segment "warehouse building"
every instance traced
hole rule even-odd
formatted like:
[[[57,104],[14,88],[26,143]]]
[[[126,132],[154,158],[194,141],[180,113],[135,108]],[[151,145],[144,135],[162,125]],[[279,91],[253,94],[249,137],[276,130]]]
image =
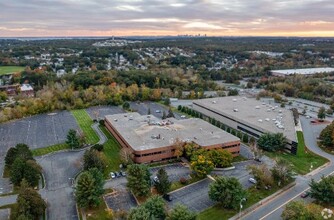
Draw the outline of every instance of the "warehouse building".
[[[179,120],[172,118],[164,120],[159,119],[152,115],[141,115],[137,113],[124,113],[124,114],[105,115],[105,124],[108,129],[114,136],[123,148],[129,148],[134,155],[134,161],[137,163],[146,163],[174,158],[175,156],[175,144],[177,140],[185,142],[192,142],[197,144],[201,147],[209,150],[212,149],[225,149],[231,152],[234,156],[238,156],[240,151],[240,139],[218,128],[203,120],[195,118]]]
[[[321,68],[313,68],[295,69],[275,70],[273,70],[269,71],[271,72],[273,76],[285,76],[297,74],[302,75],[313,75],[319,73],[334,73],[334,68],[328,67],[325,67]]]
[[[226,97],[207,99],[195,100],[192,105],[194,110],[200,113],[205,117],[213,118],[226,126],[240,131],[255,138],[259,138],[263,133],[283,133],[287,141],[286,149],[295,154],[297,150],[297,139],[293,115],[291,111],[280,107],[276,105],[267,104],[258,100],[239,96],[229,96],[231,97]]]

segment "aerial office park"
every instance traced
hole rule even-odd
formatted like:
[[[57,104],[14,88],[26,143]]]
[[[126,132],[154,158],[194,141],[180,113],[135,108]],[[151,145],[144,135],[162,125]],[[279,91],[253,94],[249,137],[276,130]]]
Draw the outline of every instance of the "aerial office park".
[[[152,115],[141,115],[135,112],[133,113],[128,113],[109,115],[105,117],[105,124],[108,129],[115,137],[122,147],[129,148],[134,155],[134,161],[138,163],[147,163],[162,160],[170,159],[174,157],[175,147],[174,145],[177,140],[184,142],[192,142],[206,149],[225,149],[232,153],[234,156],[238,156],[240,151],[240,139],[215,126],[204,120],[197,118],[183,119],[179,120],[172,118],[162,120]],[[296,153],[297,144],[297,140],[294,122],[291,111],[287,110],[276,105],[269,105],[256,100],[243,97],[223,97],[225,98],[204,99],[198,100],[193,102],[193,109],[201,114],[205,117],[213,118],[231,128],[239,131],[251,137],[258,138],[265,133],[283,133],[286,138],[286,149],[293,153]]]
[[[141,115],[137,113],[125,113],[123,114],[108,115],[105,119],[105,125],[123,147],[131,149],[134,155],[134,161],[138,163],[146,163],[161,160],[171,159],[175,157],[175,149],[174,145],[177,140],[184,142],[193,142],[201,147],[209,150],[212,149],[225,149],[231,152],[233,155],[238,156],[240,149],[240,139],[218,128],[203,120],[194,118],[178,120],[171,118],[164,120],[159,119],[152,115]]]

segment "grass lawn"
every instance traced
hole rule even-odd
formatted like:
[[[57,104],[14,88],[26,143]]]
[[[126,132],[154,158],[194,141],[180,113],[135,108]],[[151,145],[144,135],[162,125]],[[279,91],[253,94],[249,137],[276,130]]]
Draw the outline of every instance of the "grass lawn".
[[[111,213],[109,213],[105,203],[102,197],[100,199],[100,203],[99,207],[97,207],[93,209],[89,209],[85,211],[86,213],[87,220],[105,220],[112,219]]]
[[[238,214],[239,210],[232,210],[226,209],[217,204],[217,205],[214,206],[205,210],[198,215],[197,220],[204,220],[208,219],[213,220],[219,220],[228,219],[232,217],[237,214]],[[266,189],[260,190],[256,189],[255,187],[252,187],[247,190],[248,192],[248,198],[246,202],[245,202],[243,206],[243,210],[251,206],[279,190],[279,188],[275,187],[274,187],[269,190],[264,190]]]
[[[105,174],[107,178],[109,178],[109,174],[110,172],[119,170],[119,165],[121,164],[121,160],[120,159],[119,154],[121,147],[117,141],[104,126],[99,126],[100,128],[106,136],[108,140],[107,141],[104,145],[104,149],[103,151],[107,159],[107,166],[106,172]]]
[[[328,162],[328,160],[308,150],[305,145],[304,140],[303,133],[300,131],[297,132],[298,142],[298,148],[297,155],[289,154],[291,153],[279,152],[280,153],[266,152],[266,153],[269,157],[276,158],[282,158],[291,162],[292,165],[295,172],[299,174],[304,175],[319,167]],[[313,168],[311,170],[311,166],[312,164]]]
[[[99,141],[99,137],[98,136],[91,126],[93,125],[93,121],[92,120],[88,114],[84,109],[79,109],[81,110],[72,110],[71,112],[72,114],[75,118],[78,124],[82,131],[85,135],[89,144],[94,144],[98,142]]]
[[[247,161],[248,159],[240,155],[239,156],[233,157],[232,163],[238,162]]]
[[[45,155],[50,153],[55,152],[62,150],[69,149],[69,147],[66,143],[62,143],[60,144],[52,145],[44,148],[34,149],[32,150],[33,156],[40,156]]]
[[[0,75],[7,74],[7,73],[11,73],[20,72],[24,70],[26,68],[19,66],[0,66]]]

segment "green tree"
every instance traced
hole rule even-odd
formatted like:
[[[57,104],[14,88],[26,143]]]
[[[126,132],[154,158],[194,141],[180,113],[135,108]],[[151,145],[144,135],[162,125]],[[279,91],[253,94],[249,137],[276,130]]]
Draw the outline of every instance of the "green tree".
[[[107,163],[104,154],[94,149],[89,149],[91,150],[86,150],[83,157],[84,165],[84,170],[87,170],[91,168],[96,168],[102,172],[104,172]]]
[[[166,119],[167,117],[165,110],[164,112],[163,110],[162,119]]]
[[[147,196],[150,190],[151,183],[150,174],[147,165],[141,164],[133,164],[128,166],[127,171],[128,172],[127,179],[128,180],[127,187],[131,190],[132,190],[135,195],[140,196]]]
[[[27,145],[25,144],[19,143],[21,144],[18,144],[14,147],[10,148],[7,152],[5,159],[5,162],[6,166],[10,167],[17,158],[21,158],[24,161],[33,159],[33,155],[31,151]]]
[[[165,98],[164,101],[164,105],[169,106],[171,103],[169,98]]]
[[[174,118],[175,117],[173,112],[171,108],[169,108],[167,116],[167,118],[169,118],[173,117]]]
[[[147,210],[149,210],[151,220],[152,219],[165,219],[166,215],[165,204],[164,200],[159,196],[157,196],[155,195],[148,199],[143,205]]]
[[[76,200],[79,206],[83,208],[94,207],[98,206],[100,203],[100,198],[103,193],[103,180],[102,175],[96,168],[88,171],[83,172],[79,177],[75,191]]]
[[[150,215],[149,209],[148,211],[144,206],[140,206],[136,208],[133,208],[131,209],[129,214],[128,216],[128,220],[151,220]]]
[[[250,170],[250,174],[253,176],[256,181],[256,185],[261,188],[263,188],[267,186],[271,186],[273,183],[273,179],[270,171],[267,167],[266,165],[260,165],[258,166],[254,165],[250,165],[249,167],[248,165],[248,170]]]
[[[122,106],[123,108],[123,109],[127,110],[130,109],[130,105],[129,102],[124,102]]]
[[[177,204],[170,212],[169,217],[166,219],[171,220],[196,220],[196,213],[189,211],[189,210],[186,206],[179,204]]]
[[[275,166],[271,169],[272,176],[274,180],[278,185],[279,187],[281,184],[285,184],[292,180],[293,176],[292,166],[291,166],[290,162],[284,159],[277,159],[276,162]]]
[[[213,163],[214,167],[230,167],[232,162],[233,158],[232,154],[228,151],[223,149],[219,149],[217,150],[211,150],[208,152],[208,156],[211,160]]]
[[[193,171],[195,172],[198,177],[204,177],[210,173],[213,170],[214,166],[213,162],[207,158],[207,157],[203,155],[199,155],[196,159],[192,161],[190,166]]]
[[[210,184],[209,189],[209,197],[214,201],[221,203],[224,208],[233,209],[237,210],[239,207],[240,201],[247,196],[247,192],[243,188],[239,181],[235,178],[218,177],[214,182]]]
[[[13,184],[17,186],[20,184],[23,179],[24,179],[28,182],[30,186],[37,186],[42,168],[33,160],[24,161],[24,159],[20,158],[16,158],[11,168],[10,173],[10,179]]]
[[[170,190],[171,184],[171,183],[168,178],[167,172],[162,168],[161,167],[158,171],[157,175],[158,181],[155,182],[155,186],[158,192],[164,195],[165,194]]]
[[[302,201],[293,201],[289,203],[288,203],[283,211],[281,216],[283,220],[320,220],[324,218],[321,215],[321,213],[323,209],[324,208],[320,206],[315,204],[310,203],[312,204],[307,205]]]
[[[17,148],[11,147],[7,152],[5,158],[5,162],[6,166],[10,167],[13,163],[17,157],[17,150],[18,152]]]
[[[38,192],[28,186],[28,184],[23,181],[21,185],[17,199],[17,205],[14,212],[17,216],[14,217],[14,219],[37,219],[42,216],[46,208],[46,204],[45,202],[38,193]]]
[[[329,148],[333,147],[333,142],[334,126],[334,122],[333,122],[327,126],[321,131],[320,136],[319,135],[321,142],[320,140],[321,145],[326,147]]]
[[[310,196],[315,199],[324,203],[333,205],[334,203],[334,176],[329,176],[327,177],[322,177],[320,182],[317,182],[312,179],[310,184],[309,184],[311,189],[310,190]]]
[[[318,116],[317,114],[319,120],[322,121],[325,119],[326,115],[326,109],[323,107],[321,107],[318,112]]]
[[[68,132],[67,137],[66,144],[68,144],[71,148],[72,149],[80,148],[80,143],[78,135],[77,137],[77,133],[74,129],[70,129]]]
[[[264,150],[269,151],[274,151],[283,150],[285,146],[286,142],[286,140],[283,134],[281,133],[272,134],[270,133],[266,133],[262,135],[261,135],[257,142],[258,146]]]

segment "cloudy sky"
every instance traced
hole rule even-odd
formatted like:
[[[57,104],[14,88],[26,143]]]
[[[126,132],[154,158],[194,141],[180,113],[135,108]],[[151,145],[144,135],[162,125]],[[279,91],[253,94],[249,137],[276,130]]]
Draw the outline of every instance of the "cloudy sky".
[[[0,0],[0,37],[31,36],[107,36],[146,35],[206,34],[210,36],[334,36],[334,0]]]

